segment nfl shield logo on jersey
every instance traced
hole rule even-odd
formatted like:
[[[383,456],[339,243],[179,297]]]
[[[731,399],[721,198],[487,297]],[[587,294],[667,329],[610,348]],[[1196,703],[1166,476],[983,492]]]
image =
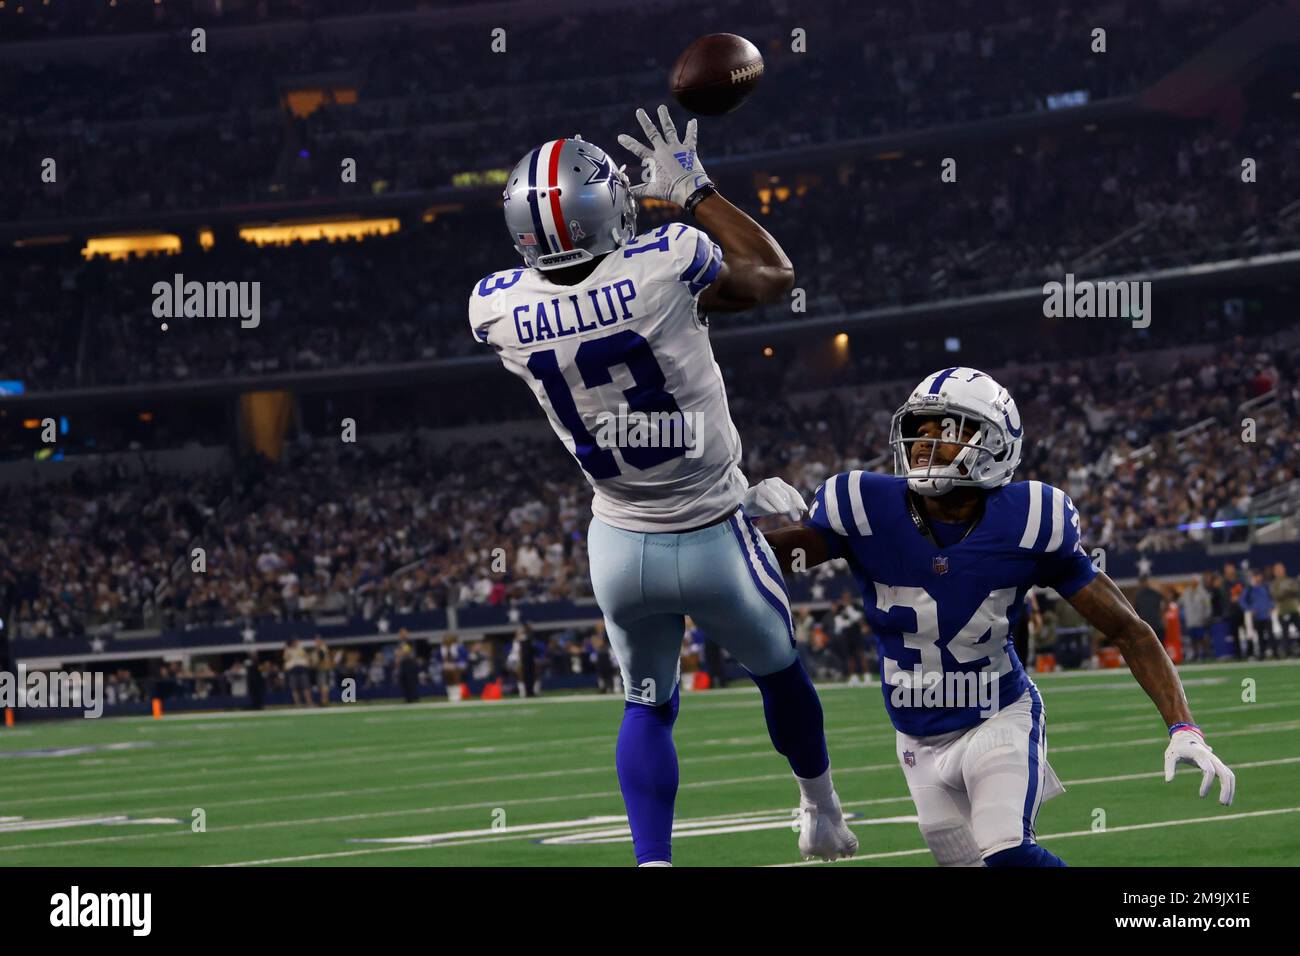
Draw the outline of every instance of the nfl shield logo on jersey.
[[[937,574],[946,574],[949,569],[949,560],[947,556],[940,555],[933,558],[932,565],[933,571]]]
[[[916,761],[914,752],[908,750],[903,752],[903,762],[908,767],[915,767]]]

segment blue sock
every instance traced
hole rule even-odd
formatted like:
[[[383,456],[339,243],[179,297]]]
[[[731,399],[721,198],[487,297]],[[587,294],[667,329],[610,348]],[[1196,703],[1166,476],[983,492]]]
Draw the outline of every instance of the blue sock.
[[[679,708],[679,689],[675,689],[670,701],[657,706],[626,701],[616,749],[617,773],[630,824],[638,864],[653,861],[671,861],[671,832],[679,774],[672,732]]]
[[[807,779],[818,777],[828,769],[829,761],[824,732],[822,708],[814,686],[798,658],[786,669],[765,676],[751,675],[761,691],[769,735],[776,750],[786,757],[794,774]]]
[[[999,851],[985,858],[985,865],[989,867],[1067,867],[1066,863],[1050,852],[1033,842],[1025,841],[1019,846]]]

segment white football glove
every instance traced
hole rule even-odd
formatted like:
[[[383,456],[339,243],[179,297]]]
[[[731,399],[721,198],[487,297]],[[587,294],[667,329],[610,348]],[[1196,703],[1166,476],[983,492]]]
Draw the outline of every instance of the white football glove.
[[[807,505],[798,491],[779,477],[773,477],[764,480],[749,488],[744,497],[742,504],[747,515],[753,517],[782,514],[795,521],[801,514],[807,511]]]
[[[685,139],[680,139],[667,107],[660,104],[658,112],[662,133],[643,109],[638,109],[636,115],[649,144],[648,147],[628,134],[619,134],[618,142],[642,161],[642,182],[630,188],[636,198],[656,198],[682,206],[693,192],[712,182],[702,167],[696,152],[697,122],[694,118],[687,123]]]
[[[1180,762],[1197,766],[1203,773],[1199,794],[1203,798],[1208,794],[1216,777],[1220,780],[1220,803],[1226,807],[1232,804],[1235,792],[1235,775],[1213,752],[1200,733],[1191,729],[1179,729],[1172,735],[1164,757],[1165,781],[1170,783],[1174,778],[1176,767]]]

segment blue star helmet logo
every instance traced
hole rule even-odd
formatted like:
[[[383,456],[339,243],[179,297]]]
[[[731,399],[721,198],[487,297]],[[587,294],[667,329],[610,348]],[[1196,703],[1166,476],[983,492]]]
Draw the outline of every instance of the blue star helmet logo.
[[[607,157],[596,158],[583,151],[582,158],[593,166],[593,170],[584,185],[596,184],[602,182],[606,183],[609,189],[612,203],[617,200],[616,186],[617,182],[613,168]]]

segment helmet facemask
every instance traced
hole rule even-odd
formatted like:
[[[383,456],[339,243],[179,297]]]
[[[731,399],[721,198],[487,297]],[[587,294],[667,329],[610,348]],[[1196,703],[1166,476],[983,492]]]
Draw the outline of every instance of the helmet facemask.
[[[930,408],[919,408],[906,404],[896,412],[891,423],[890,444],[894,451],[895,475],[907,477],[910,489],[926,497],[940,496],[958,487],[994,487],[1005,482],[1002,478],[988,474],[991,464],[1002,460],[1008,450],[1000,428],[979,412],[944,403]],[[918,444],[930,444],[929,460],[922,466],[912,467],[912,447]],[[922,420],[940,419],[942,431],[937,437],[925,437],[918,434]],[[939,446],[958,446],[959,450],[948,463],[939,464]],[[975,430],[969,438],[964,438],[970,425]]]

